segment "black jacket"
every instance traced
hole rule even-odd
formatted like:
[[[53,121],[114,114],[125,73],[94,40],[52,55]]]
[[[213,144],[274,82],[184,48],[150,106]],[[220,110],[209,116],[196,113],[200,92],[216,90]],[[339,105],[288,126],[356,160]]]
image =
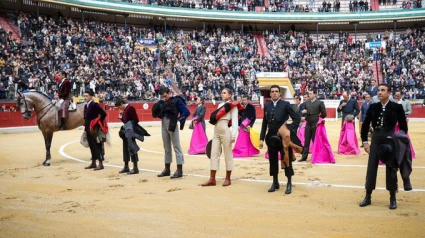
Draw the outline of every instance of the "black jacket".
[[[301,117],[294,111],[289,102],[281,100],[279,100],[275,108],[272,101],[267,103],[264,108],[264,114],[262,123],[262,127],[260,135],[260,140],[264,141],[268,127],[269,126],[275,123],[281,125],[291,117],[293,121],[291,125],[292,126],[288,125],[288,129],[296,131],[300,123]]]
[[[381,102],[372,104],[370,105],[368,110],[364,121],[362,125],[361,134],[362,141],[364,142],[368,140],[368,134],[371,123],[374,130],[380,130],[388,132],[390,131],[394,131],[397,122],[399,123],[400,129],[406,133],[408,133],[408,129],[407,125],[406,118],[402,105],[391,101],[388,101],[384,111],[383,111]],[[383,116],[383,124],[381,127],[381,112]]]

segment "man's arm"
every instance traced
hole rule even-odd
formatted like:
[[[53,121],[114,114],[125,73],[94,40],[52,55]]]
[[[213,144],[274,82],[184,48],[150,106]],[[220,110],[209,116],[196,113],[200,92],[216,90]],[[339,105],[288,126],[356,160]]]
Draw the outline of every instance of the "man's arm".
[[[321,114],[320,116],[322,119],[326,117],[327,115],[326,108],[323,101],[322,102],[321,100],[319,105]]]
[[[408,128],[405,113],[403,108],[402,105],[398,104],[396,106],[396,110],[397,120],[399,124],[400,128],[400,130],[403,130],[407,135],[408,131]]]
[[[260,141],[264,141],[265,136],[267,129],[267,119],[266,115],[268,114],[266,114],[267,104],[264,108],[264,112],[262,124],[260,135]]]
[[[370,105],[368,110],[367,110],[365,118],[362,125],[361,132],[361,138],[363,143],[367,142],[368,140],[368,135],[370,127],[371,119],[371,115],[372,115],[371,111],[373,110],[372,105]]]
[[[178,119],[179,120],[186,119],[190,114],[190,112],[187,107],[181,100],[182,99],[178,98],[176,103],[177,109],[180,115]]]
[[[205,106],[201,106],[200,109],[200,111],[198,117],[197,122],[200,122],[204,120],[205,115],[206,111],[206,107]]]
[[[357,100],[353,99],[355,113],[353,115],[355,118],[360,112],[360,110],[358,105]]]
[[[248,118],[250,121],[250,125],[248,126],[253,127],[254,124],[256,119],[256,112],[254,106],[253,106],[249,104],[251,106],[249,106],[244,110],[246,110],[245,113],[247,113],[246,118]]]

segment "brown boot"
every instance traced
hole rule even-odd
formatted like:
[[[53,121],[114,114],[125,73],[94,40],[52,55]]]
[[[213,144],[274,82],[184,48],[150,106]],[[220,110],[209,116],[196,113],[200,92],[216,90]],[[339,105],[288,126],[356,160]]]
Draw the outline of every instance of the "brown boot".
[[[231,185],[231,175],[232,171],[226,171],[226,177],[224,182],[222,186],[227,186]]]
[[[99,170],[103,170],[104,168],[103,163],[104,162],[100,160],[99,163],[99,165],[94,169],[95,171]]]
[[[96,162],[97,161],[93,160],[92,161],[91,165],[90,165],[84,168],[87,169],[93,169],[97,167]]]
[[[215,178],[216,174],[216,170],[211,170],[210,173],[210,179],[205,183],[200,185],[203,186],[216,186],[216,182]]]

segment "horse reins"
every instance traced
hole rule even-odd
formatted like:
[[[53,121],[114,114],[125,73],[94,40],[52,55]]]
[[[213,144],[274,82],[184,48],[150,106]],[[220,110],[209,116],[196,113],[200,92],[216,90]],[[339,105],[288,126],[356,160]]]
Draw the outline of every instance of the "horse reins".
[[[51,106],[48,109],[52,108],[54,105],[54,104],[50,102],[45,106],[35,113],[35,115],[32,115],[31,111],[28,110],[27,102],[26,101],[25,96],[22,92],[22,98],[24,102],[25,106],[25,111],[20,113],[22,114],[29,113],[30,115],[30,117],[38,116],[38,119],[37,117],[37,122],[38,126],[40,126],[40,122],[42,118],[46,115],[49,110],[46,110],[45,113],[40,116],[39,117],[38,114],[39,113],[45,109],[49,106]]]

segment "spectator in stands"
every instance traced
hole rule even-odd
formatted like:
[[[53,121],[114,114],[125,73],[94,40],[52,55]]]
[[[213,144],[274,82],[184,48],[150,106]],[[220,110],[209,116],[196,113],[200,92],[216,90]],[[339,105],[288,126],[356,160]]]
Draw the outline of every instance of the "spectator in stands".
[[[8,111],[5,104],[4,103],[0,109],[0,112],[8,112]]]

